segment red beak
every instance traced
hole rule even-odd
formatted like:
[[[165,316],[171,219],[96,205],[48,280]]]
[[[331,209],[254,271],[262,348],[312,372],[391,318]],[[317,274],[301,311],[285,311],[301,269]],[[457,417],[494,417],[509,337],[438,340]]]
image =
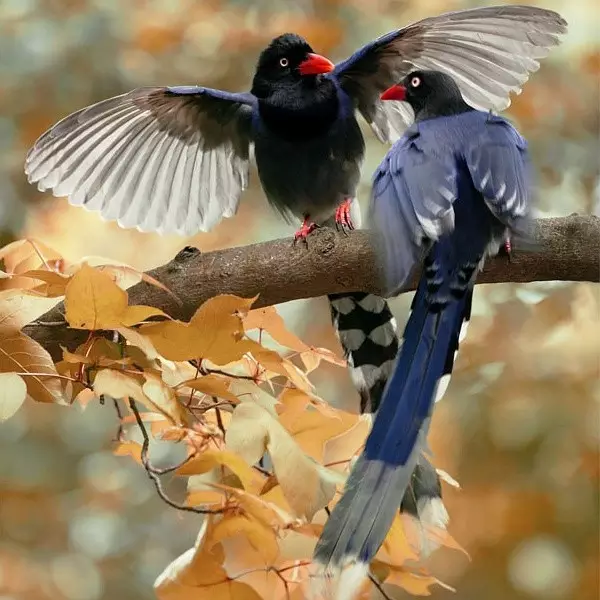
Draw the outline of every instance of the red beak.
[[[312,53],[309,53],[306,60],[300,63],[299,68],[300,75],[316,75],[330,72],[334,70],[335,66],[330,60],[320,55]]]
[[[389,100],[404,101],[406,97],[406,88],[399,84],[390,87],[381,94],[380,99],[386,101],[384,100]]]

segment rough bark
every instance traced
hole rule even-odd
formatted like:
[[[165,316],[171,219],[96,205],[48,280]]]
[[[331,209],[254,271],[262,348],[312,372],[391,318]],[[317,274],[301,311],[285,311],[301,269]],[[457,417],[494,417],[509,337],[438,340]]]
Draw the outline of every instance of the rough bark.
[[[382,289],[372,245],[367,232],[357,230],[346,236],[328,228],[321,228],[308,238],[308,247],[302,243],[294,245],[290,239],[281,239],[263,243],[204,253],[190,247],[183,249],[169,262],[148,272],[173,292],[180,302],[155,286],[142,282],[129,289],[130,304],[142,304],[158,307],[175,318],[187,320],[204,301],[218,294],[229,293],[246,297],[259,296],[255,306],[271,305],[297,299],[321,296],[330,293],[361,291],[382,294]],[[477,283],[524,282],[556,280],[598,282],[600,277],[600,217],[572,215],[568,217],[541,219],[535,225],[536,250],[524,251],[515,241],[511,263],[502,255],[490,261],[478,278]],[[60,356],[59,344],[71,348],[85,340],[86,333],[57,323],[63,320],[64,308],[61,304],[24,328],[24,332],[40,343],[54,356]]]

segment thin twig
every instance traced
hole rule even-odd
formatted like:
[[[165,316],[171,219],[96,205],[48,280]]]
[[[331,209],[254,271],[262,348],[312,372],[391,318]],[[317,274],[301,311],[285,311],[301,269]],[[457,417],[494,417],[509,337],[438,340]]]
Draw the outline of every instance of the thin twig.
[[[368,576],[370,580],[375,587],[380,593],[385,600],[393,600],[392,597],[387,594],[384,590],[381,583],[377,581],[377,580],[373,575],[369,573]]]
[[[143,422],[136,404],[134,400],[130,398],[129,405],[134,415],[143,438],[141,453],[141,457],[142,463],[149,477],[153,482],[159,496],[166,504],[178,510],[200,514],[220,514],[225,511],[222,509],[206,509],[189,506],[178,503],[168,497],[163,489],[159,473],[150,463],[148,455],[149,445],[149,437],[147,431]]]
[[[113,398],[113,403],[117,416],[119,420],[119,424],[117,432],[115,441],[122,442],[123,440],[124,429],[123,426],[123,414],[117,399]]]

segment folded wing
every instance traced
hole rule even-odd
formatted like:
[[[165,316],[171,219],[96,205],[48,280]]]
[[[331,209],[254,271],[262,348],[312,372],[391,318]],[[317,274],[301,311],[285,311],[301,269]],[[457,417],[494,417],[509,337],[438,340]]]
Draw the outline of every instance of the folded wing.
[[[378,234],[377,238],[378,248],[389,293],[397,293],[407,282],[415,266],[420,263],[431,242],[437,240],[441,234],[452,230],[454,226],[454,215],[453,204],[457,196],[455,165],[450,161],[446,162],[425,152],[417,146],[419,138],[418,129],[407,131],[407,138],[400,143],[404,145],[403,151],[389,152],[374,176],[369,216],[371,225]]]

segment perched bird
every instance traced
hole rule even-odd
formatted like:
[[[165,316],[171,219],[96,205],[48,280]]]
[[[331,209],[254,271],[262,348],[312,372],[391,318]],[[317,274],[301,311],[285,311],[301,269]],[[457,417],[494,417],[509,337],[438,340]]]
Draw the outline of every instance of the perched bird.
[[[508,231],[527,234],[530,199],[530,180],[526,140],[503,118],[471,108],[464,100],[455,80],[443,72],[416,70],[382,94],[381,99],[408,102],[416,119],[386,156],[373,177],[371,222],[381,241],[381,256],[390,291],[403,288],[414,268],[423,260],[423,272],[417,287],[399,355],[389,379],[364,450],[350,474],[342,498],[331,513],[315,551],[314,560],[331,573],[350,564],[354,565],[340,578],[340,597],[350,597],[356,576],[364,575],[388,532],[426,442],[434,401],[445,391],[459,345],[469,318],[476,275],[486,256],[497,252]],[[344,590],[344,576],[351,587]]]
[[[274,39],[260,55],[250,92],[234,93],[198,86],[143,87],[72,113],[41,136],[27,154],[25,170],[30,181],[58,196],[67,196],[70,202],[100,213],[106,219],[143,230],[190,235],[208,229],[236,212],[240,196],[248,182],[250,151],[253,146],[260,179],[269,202],[286,217],[295,215],[305,220],[298,234],[302,238],[312,230],[314,222],[335,216],[337,223],[351,227],[350,206],[356,193],[365,144],[356,119],[357,110],[367,120],[380,140],[390,143],[399,137],[412,116],[404,104],[380,102],[379,94],[414,68],[437,69],[455,76],[466,100],[475,108],[500,110],[509,105],[509,94],[520,88],[567,27],[558,13],[529,6],[506,5],[453,12],[425,19],[387,34],[371,42],[337,65],[317,54],[301,36],[287,33]]]

